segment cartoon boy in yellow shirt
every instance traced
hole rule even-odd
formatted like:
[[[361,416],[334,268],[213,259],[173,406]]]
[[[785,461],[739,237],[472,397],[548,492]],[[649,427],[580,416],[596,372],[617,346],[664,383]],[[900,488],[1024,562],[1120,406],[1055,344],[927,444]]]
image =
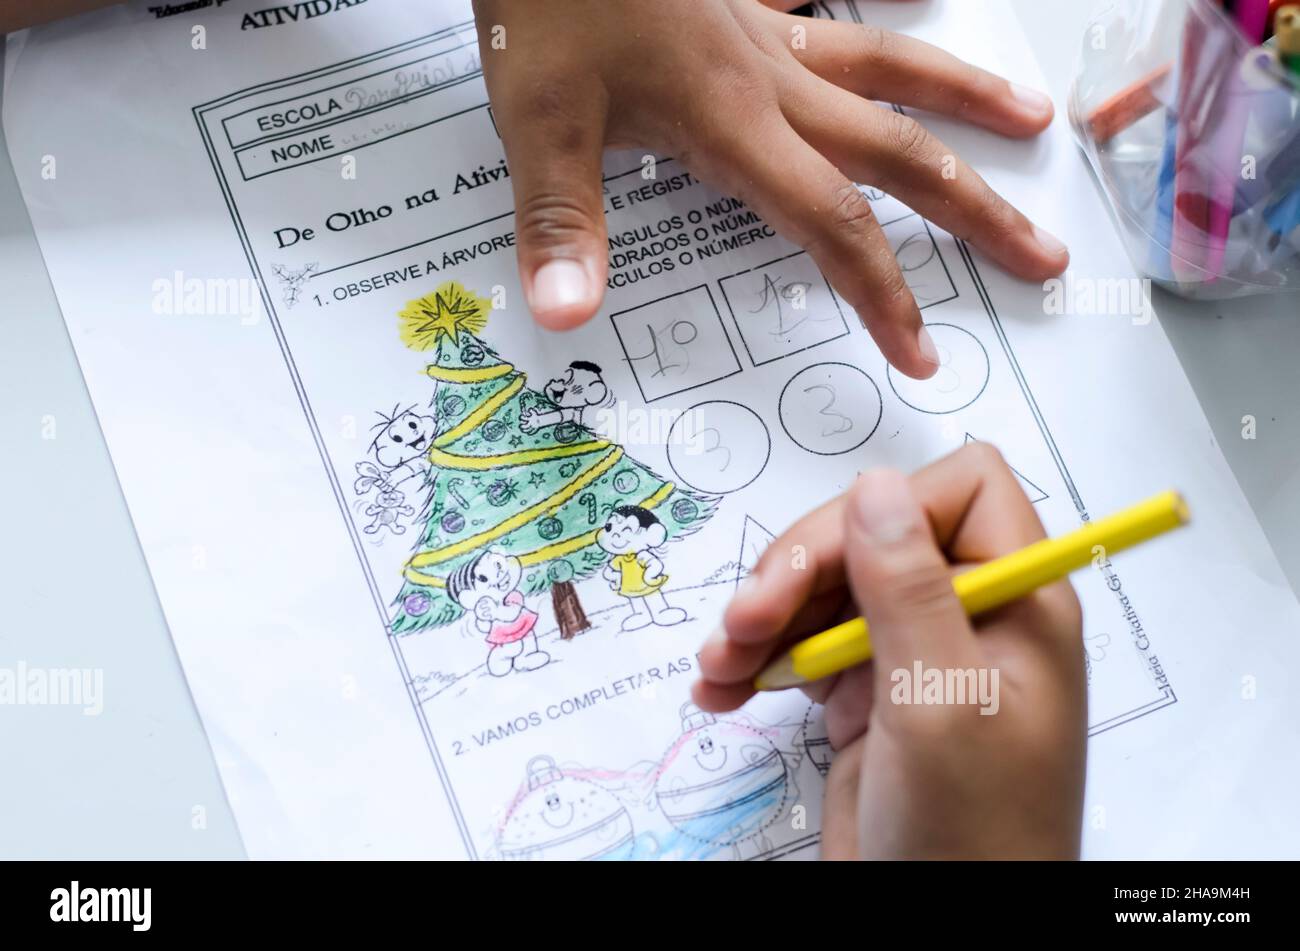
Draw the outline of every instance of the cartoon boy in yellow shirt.
[[[661,590],[668,579],[657,550],[666,542],[666,528],[652,512],[640,506],[624,505],[613,509],[603,527],[597,534],[597,544],[612,557],[602,573],[613,590],[628,599],[632,613],[623,620],[621,627],[624,631],[636,630],[653,624],[666,626],[678,624],[687,618],[685,609],[670,606]]]

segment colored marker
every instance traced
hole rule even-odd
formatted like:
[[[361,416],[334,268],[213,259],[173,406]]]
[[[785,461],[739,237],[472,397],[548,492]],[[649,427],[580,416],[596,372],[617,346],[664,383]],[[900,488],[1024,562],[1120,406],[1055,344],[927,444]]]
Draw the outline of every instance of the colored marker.
[[[1276,45],[1282,61],[1292,73],[1300,75],[1300,5],[1285,5],[1276,14],[1275,27]]]
[[[1167,63],[1143,77],[1098,105],[1088,116],[1088,126],[1093,138],[1098,145],[1105,145],[1118,134],[1160,107],[1169,97],[1165,89],[1168,85],[1173,63]]]
[[[1241,161],[1253,93],[1243,81],[1239,70],[1231,70],[1223,78],[1222,99],[1215,107],[1220,113],[1218,125],[1211,136],[1212,161],[1208,227],[1208,248],[1205,265],[1210,282],[1218,278],[1223,269],[1232,218],[1237,183],[1241,180]],[[1269,13],[1268,0],[1232,0],[1230,12],[1234,21],[1246,39],[1256,45],[1263,40]]]
[[[1207,118],[1201,105],[1215,82],[1225,54],[1225,30],[1212,30],[1194,12],[1187,16],[1183,27],[1177,96],[1177,123],[1172,232],[1170,244],[1170,262],[1173,279],[1181,283],[1192,283],[1204,279],[1205,237],[1209,230],[1210,171],[1206,166],[1202,140],[1206,133]]]
[[[1279,11],[1285,7],[1295,5],[1295,0],[1270,0],[1269,5],[1269,13],[1267,33],[1268,37],[1274,35],[1276,31],[1276,22]]]

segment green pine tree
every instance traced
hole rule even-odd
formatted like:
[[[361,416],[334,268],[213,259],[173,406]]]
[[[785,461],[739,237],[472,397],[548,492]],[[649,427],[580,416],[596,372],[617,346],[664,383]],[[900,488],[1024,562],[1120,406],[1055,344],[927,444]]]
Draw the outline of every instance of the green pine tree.
[[[544,394],[526,387],[525,377],[481,339],[491,302],[450,281],[426,297],[410,303],[400,314],[401,337],[410,348],[436,353],[426,372],[437,384],[434,400],[440,431],[429,450],[430,469],[425,480],[424,525],[405,571],[390,630],[399,635],[445,625],[458,619],[464,611],[445,594],[445,578],[460,565],[488,547],[511,554],[523,563],[522,592],[532,595],[554,588],[572,592],[570,583],[597,573],[608,558],[595,542],[596,532],[616,505],[638,505],[652,510],[667,528],[669,541],[694,533],[713,514],[718,500],[679,488],[626,454],[622,448],[578,424],[562,423],[525,434],[519,427],[520,415],[532,407],[544,412],[557,408]]]

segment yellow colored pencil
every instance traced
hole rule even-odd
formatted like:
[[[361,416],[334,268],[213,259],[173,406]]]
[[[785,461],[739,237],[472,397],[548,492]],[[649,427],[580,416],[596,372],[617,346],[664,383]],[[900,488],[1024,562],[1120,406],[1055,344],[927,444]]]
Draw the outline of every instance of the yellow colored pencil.
[[[1186,524],[1190,518],[1189,508],[1180,494],[1169,490],[1115,514],[1087,524],[1059,538],[1049,538],[955,576],[952,587],[966,612],[973,616],[1010,603],[1091,563],[1098,555],[1105,558]],[[755,680],[755,688],[761,691],[780,690],[819,680],[869,660],[873,654],[866,619],[856,618],[802,641],[763,670]]]

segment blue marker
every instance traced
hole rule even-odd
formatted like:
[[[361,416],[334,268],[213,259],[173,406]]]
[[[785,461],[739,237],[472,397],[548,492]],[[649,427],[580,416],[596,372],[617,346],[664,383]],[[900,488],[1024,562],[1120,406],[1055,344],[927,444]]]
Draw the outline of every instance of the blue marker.
[[[1298,188],[1265,212],[1265,219],[1274,236],[1271,242],[1271,247],[1276,248],[1283,239],[1300,227],[1300,188]]]
[[[1173,280],[1170,252],[1172,240],[1175,188],[1177,126],[1177,113],[1173,107],[1166,110],[1166,135],[1165,146],[1156,186],[1157,199],[1149,266],[1150,273],[1166,280]]]

